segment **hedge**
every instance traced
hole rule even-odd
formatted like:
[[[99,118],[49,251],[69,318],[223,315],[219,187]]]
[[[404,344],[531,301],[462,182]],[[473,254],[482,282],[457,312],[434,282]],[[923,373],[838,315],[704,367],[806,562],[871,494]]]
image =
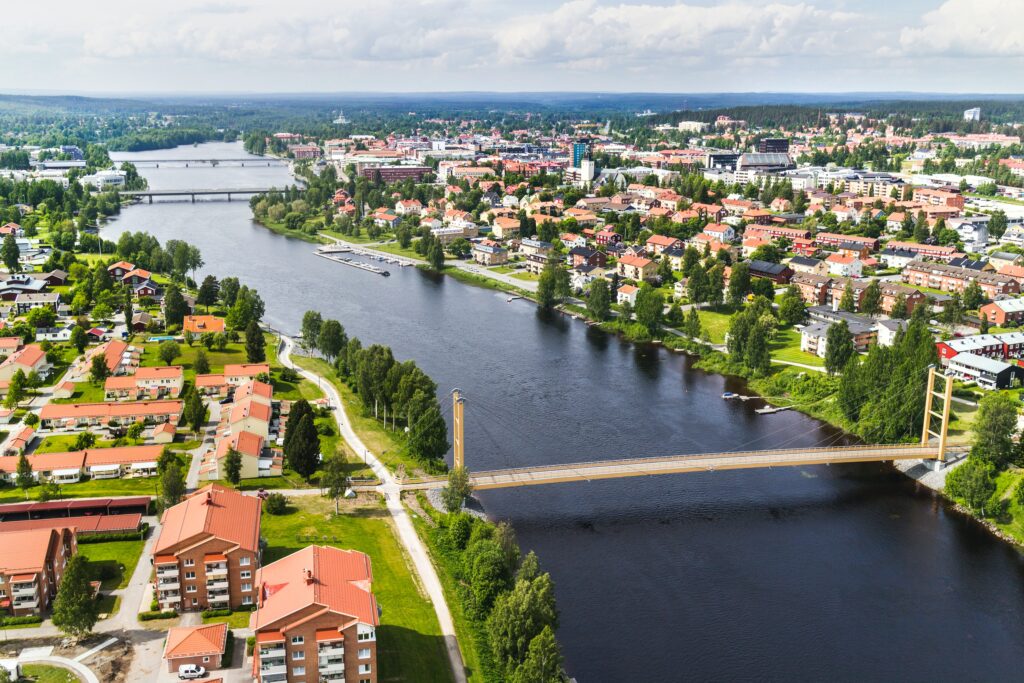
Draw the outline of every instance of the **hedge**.
[[[249,636],[246,640],[246,651],[247,655],[252,655],[254,651],[256,640],[255,636]]]
[[[205,619],[207,618],[220,617],[226,617],[232,615],[232,610],[227,608],[222,608],[218,609],[214,609],[206,610],[201,613],[201,617]]]
[[[168,610],[166,611],[151,611],[143,612],[138,615],[139,620],[144,621],[175,618],[179,614],[174,610]]]
[[[231,629],[228,629],[226,636],[225,647],[221,662],[221,668],[227,668],[231,665],[233,656],[234,642],[235,638]]]
[[[132,532],[114,532],[78,535],[77,540],[78,544],[83,544],[109,542],[135,540],[141,540],[145,535],[148,530],[148,523],[144,523],[140,531]]]
[[[18,616],[0,617],[0,626],[32,625],[42,623],[42,617],[35,615],[28,615],[24,616]]]

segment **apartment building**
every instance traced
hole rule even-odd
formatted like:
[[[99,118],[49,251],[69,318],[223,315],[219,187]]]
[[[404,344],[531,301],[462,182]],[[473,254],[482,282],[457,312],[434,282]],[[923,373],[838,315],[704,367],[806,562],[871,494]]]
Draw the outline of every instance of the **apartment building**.
[[[910,263],[903,270],[902,277],[904,282],[911,285],[928,287],[947,292],[962,292],[972,282],[977,282],[987,299],[993,299],[1002,294],[1020,294],[1020,282],[1008,276],[966,268],[917,260]]]
[[[965,204],[965,198],[957,188],[948,187],[944,188],[932,188],[920,187],[914,189],[913,198],[915,201],[926,205],[954,207],[958,209],[963,209]]]
[[[182,392],[184,385],[183,366],[178,366],[141,367],[133,375],[111,376],[104,381],[105,401],[173,398],[177,398]]]
[[[323,681],[348,681],[352,683],[377,683],[376,628],[379,624],[379,609],[371,589],[372,577],[370,558],[365,553],[326,546],[310,546],[264,567],[258,572],[259,598],[258,608],[250,618],[250,628],[255,632],[256,644],[253,659],[253,678],[261,683],[313,683]]]
[[[0,556],[0,613],[8,613],[14,616],[22,616],[42,613],[48,609],[56,595],[66,563],[77,550],[77,545],[74,532],[67,527],[4,532],[0,533],[0,547],[4,548]]]
[[[804,229],[787,227],[775,224],[767,225],[749,225],[745,228],[744,237],[749,238],[758,238],[771,241],[776,239],[783,238],[791,240],[802,239],[806,239],[810,237],[810,232]]]
[[[161,531],[152,551],[157,577],[157,596],[161,609],[174,609],[190,611],[221,608],[236,608],[256,602],[255,579],[261,556],[260,531],[261,499],[215,484],[210,484],[201,488],[164,513]]]
[[[40,410],[40,426],[45,429],[61,427],[67,429],[76,429],[92,427],[125,426],[139,421],[149,424],[171,423],[177,424],[181,415],[183,404],[181,400],[158,400],[117,403],[47,404]]]

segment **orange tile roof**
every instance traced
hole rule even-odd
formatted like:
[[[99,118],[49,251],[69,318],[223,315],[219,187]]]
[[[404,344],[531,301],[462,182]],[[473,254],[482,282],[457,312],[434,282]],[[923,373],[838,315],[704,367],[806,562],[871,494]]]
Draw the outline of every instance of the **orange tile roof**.
[[[624,255],[619,259],[619,263],[630,266],[641,268],[647,267],[648,265],[653,264],[653,261],[649,259],[641,257],[628,255]]]
[[[127,464],[141,462],[152,462],[157,461],[163,451],[163,446],[157,445],[146,445],[104,448],[90,449],[82,452],[85,458],[85,466],[89,467],[97,465],[116,464]]]
[[[60,452],[54,453],[33,454],[26,457],[34,472],[47,472],[60,469],[82,468],[85,456],[83,452]],[[17,472],[17,465],[20,458],[16,456],[0,457],[0,472],[11,474]]]
[[[678,238],[662,235],[651,235],[646,241],[647,244],[659,245],[669,247],[680,241]]]
[[[207,374],[203,375],[196,375],[195,382],[196,387],[211,387],[222,386],[227,383],[226,378],[224,374]]]
[[[235,391],[234,398],[236,402],[242,399],[255,396],[270,399],[273,394],[273,388],[270,384],[253,380],[240,385]]]
[[[272,416],[272,408],[265,404],[256,401],[251,398],[245,398],[240,401],[236,401],[233,406],[230,415],[229,422],[234,423],[252,417],[265,422],[269,422]]]
[[[227,377],[238,376],[254,377],[260,374],[269,374],[270,370],[269,364],[265,363],[255,363],[251,364],[233,364],[225,365],[223,374]]]
[[[141,380],[162,379],[176,379],[183,376],[183,366],[156,366],[154,367],[141,367],[135,372],[134,377]]]
[[[230,449],[233,448],[241,454],[258,458],[261,454],[263,449],[264,441],[263,437],[248,431],[242,431],[229,437],[221,439],[218,443],[216,451],[216,455],[217,459],[225,457]]]
[[[58,532],[53,528],[6,532],[0,533],[0,546],[4,547],[4,551],[0,556],[0,574],[30,573],[29,577],[15,577],[11,580],[30,580],[45,567],[47,554],[54,537]]]
[[[246,496],[236,491],[213,483],[199,489],[180,503],[168,509],[164,514],[161,531],[153,550],[153,554],[165,554],[180,543],[203,536],[211,536],[229,541],[248,551],[257,552],[259,543],[261,501],[254,496]]]
[[[192,657],[220,655],[224,653],[228,629],[226,623],[205,624],[207,625],[172,627],[168,632],[163,657],[168,660]]]
[[[46,420],[80,418],[110,418],[133,417],[149,415],[175,414],[180,415],[182,408],[182,401],[170,400],[159,400],[157,401],[143,401],[119,403],[50,404],[44,405],[40,412],[40,420]]]
[[[372,575],[370,557],[362,552],[326,546],[308,546],[258,570],[257,579],[261,592],[259,606],[249,625],[257,631],[270,627],[279,630],[288,616],[311,605],[320,605],[338,614],[356,619],[362,623],[376,626],[379,622],[377,604],[371,589]],[[311,578],[307,580],[307,571],[311,572]]]
[[[135,269],[135,265],[131,263],[124,261],[120,261],[107,267],[108,271],[112,270],[116,268],[120,268],[126,271],[130,271]]]
[[[185,331],[200,334],[209,332],[218,333],[225,331],[225,320],[211,315],[190,315],[184,317],[182,329]]]

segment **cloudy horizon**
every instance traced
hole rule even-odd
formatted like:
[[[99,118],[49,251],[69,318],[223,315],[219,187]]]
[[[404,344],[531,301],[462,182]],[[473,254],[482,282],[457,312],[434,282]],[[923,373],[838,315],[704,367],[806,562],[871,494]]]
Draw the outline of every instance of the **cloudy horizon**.
[[[355,5],[324,0],[185,0],[156,7],[120,0],[89,4],[61,0],[47,4],[47,13],[24,4],[4,8],[10,30],[0,46],[2,92],[118,94],[184,94],[476,92],[649,92],[653,93],[786,92],[1018,93],[1024,91],[1024,4],[994,0],[907,0],[897,4],[874,0],[779,1],[760,4],[754,1],[668,0],[523,0],[515,5],[488,0],[383,0]]]

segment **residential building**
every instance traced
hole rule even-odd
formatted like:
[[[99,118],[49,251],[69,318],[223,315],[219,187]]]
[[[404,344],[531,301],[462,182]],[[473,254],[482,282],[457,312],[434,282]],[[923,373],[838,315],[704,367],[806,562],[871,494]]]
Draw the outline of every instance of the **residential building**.
[[[186,315],[183,320],[182,331],[190,333],[194,335],[201,335],[207,333],[223,333],[226,329],[224,319],[209,315]]]
[[[827,303],[829,295],[829,291],[833,281],[830,277],[816,273],[798,272],[791,277],[791,284],[797,287],[804,302],[812,306],[823,305]]]
[[[862,276],[863,263],[859,258],[852,256],[845,256],[837,253],[829,255],[826,261],[829,265],[829,274],[840,277],[853,277],[858,278]]]
[[[987,299],[994,299],[1000,295],[1019,294],[1022,288],[1018,281],[1008,276],[938,263],[934,263],[921,260],[916,260],[906,265],[902,273],[902,278],[905,283],[917,286],[923,286],[947,292],[962,292],[972,282],[977,282]]]
[[[190,665],[199,666],[209,671],[219,669],[223,665],[229,666],[230,662],[222,662],[228,636],[228,625],[224,623],[211,623],[192,626],[179,626],[170,628],[167,633],[163,654],[169,673],[176,673],[182,665]]]
[[[180,396],[184,386],[184,374],[182,366],[156,366],[152,367],[141,367],[134,374],[108,377],[105,381],[105,400],[109,401],[120,400],[132,400],[174,398]]]
[[[960,353],[950,360],[946,368],[947,374],[965,381],[976,383],[978,387],[989,390],[1006,389],[1020,385],[1024,378],[1024,368],[1018,365],[970,353]]]
[[[979,312],[982,318],[992,324],[999,326],[1005,326],[1009,323],[1021,323],[1024,319],[1024,299],[1018,298],[1014,299],[1000,299],[981,306]]]
[[[640,281],[654,277],[657,271],[657,266],[653,260],[642,257],[625,255],[618,259],[616,266],[619,277]]]
[[[508,250],[491,240],[484,240],[473,245],[472,252],[474,261],[485,266],[493,266],[506,264],[508,260]]]
[[[23,616],[42,613],[48,609],[56,595],[66,564],[77,551],[77,543],[73,530],[65,528],[0,532],[0,547],[4,548],[0,556],[0,609],[14,616]]]
[[[790,258],[787,264],[794,272],[794,279],[796,274],[803,273],[821,275],[825,275],[829,273],[829,264],[822,260],[803,256],[795,256]]]
[[[626,284],[619,287],[617,291],[617,304],[622,305],[627,303],[631,306],[635,306],[639,288],[633,285]]]
[[[160,532],[152,551],[156,574],[157,599],[162,609],[197,610],[240,607],[255,604],[258,593],[256,576],[260,563],[260,499],[216,484],[209,484],[189,495],[180,503],[165,511]]]
[[[801,350],[824,358],[827,351],[827,334],[830,327],[838,323],[818,322],[805,326],[801,331]],[[865,352],[877,341],[877,331],[874,322],[865,322],[849,319],[846,323],[856,352]]]
[[[260,683],[330,681],[378,683],[376,632],[380,617],[380,609],[372,592],[372,570],[369,556],[357,551],[314,545],[305,548],[264,567],[258,572],[259,600],[257,609],[250,618],[250,628],[254,632],[256,643],[253,655],[253,678]]]
[[[792,269],[783,264],[778,264],[756,259],[749,261],[749,271],[751,276],[765,278],[771,280],[777,284],[785,284],[789,282],[793,274]]]
[[[651,235],[645,242],[647,249],[655,255],[660,255],[665,251],[670,249],[682,247],[683,243],[681,239],[663,235]]]
[[[72,404],[56,404],[50,403],[43,406],[40,412],[40,426],[45,429],[60,428],[71,430],[94,427],[122,427],[141,421],[147,424],[157,424],[165,422],[176,424],[180,419],[183,403],[178,400],[159,400],[155,401]]]

